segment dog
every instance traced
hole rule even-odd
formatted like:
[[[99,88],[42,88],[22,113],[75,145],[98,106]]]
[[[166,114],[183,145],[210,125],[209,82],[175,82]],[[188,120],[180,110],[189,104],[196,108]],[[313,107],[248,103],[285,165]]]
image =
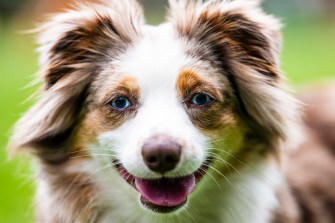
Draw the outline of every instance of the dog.
[[[81,2],[68,11],[55,15],[39,27],[40,79],[43,84],[40,96],[32,107],[17,123],[14,129],[10,145],[12,152],[27,151],[37,158],[36,222],[43,223],[127,223],[181,222],[210,223],[335,223],[335,117],[335,93],[333,88],[301,94],[304,104],[291,94],[280,69],[281,25],[277,19],[263,12],[258,1],[203,1],[170,0],[167,21],[157,27],[145,24],[140,4],[133,0],[100,0],[92,2]]]

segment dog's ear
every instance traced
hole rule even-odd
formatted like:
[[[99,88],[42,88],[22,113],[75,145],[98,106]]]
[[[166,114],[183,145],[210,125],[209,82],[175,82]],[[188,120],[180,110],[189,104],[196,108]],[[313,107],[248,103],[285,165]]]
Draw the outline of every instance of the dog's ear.
[[[139,29],[143,21],[141,8],[135,0],[120,1],[116,0],[108,0],[94,3],[79,3],[71,10],[54,16],[39,28],[40,58],[41,68],[40,72],[43,84],[43,89],[40,97],[35,104],[16,124],[10,145],[13,151],[23,147],[31,148],[43,156],[50,156],[45,159],[60,159],[64,154],[60,147],[65,148],[72,131],[82,112],[89,85],[101,70],[103,66],[125,50],[140,35]]]
[[[229,80],[238,104],[238,109],[243,119],[255,130],[272,142],[274,136],[278,139],[286,139],[292,136],[295,129],[294,124],[297,118],[297,103],[283,88],[283,76],[280,71],[279,64],[279,56],[281,44],[280,23],[273,17],[264,13],[260,8],[259,1],[246,0],[224,1],[210,1],[206,3],[199,1],[170,0],[170,12],[169,19],[173,24],[180,38],[186,39],[191,47],[186,51],[199,59],[210,61],[213,65],[218,67]]]

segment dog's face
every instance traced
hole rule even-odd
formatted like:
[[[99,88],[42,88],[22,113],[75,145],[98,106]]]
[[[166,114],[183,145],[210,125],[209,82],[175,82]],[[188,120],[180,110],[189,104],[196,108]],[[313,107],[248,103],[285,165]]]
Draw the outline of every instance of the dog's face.
[[[136,188],[142,194],[141,201],[156,210],[166,211],[180,206],[186,202],[187,195],[192,192],[195,184],[206,171],[210,156],[210,134],[213,138],[218,131],[223,135],[226,128],[230,127],[234,119],[232,109],[229,103],[229,90],[228,80],[216,69],[211,66],[210,62],[186,54],[182,40],[178,39],[172,25],[164,25],[157,28],[143,28],[142,33],[142,38],[115,61],[111,61],[100,73],[100,78],[92,82],[89,96],[87,112],[78,127],[77,141],[82,143],[85,138],[91,138],[92,145],[81,145],[80,148],[91,148],[90,154],[111,154],[104,157],[104,164],[111,162],[115,163],[122,176]],[[101,155],[96,157],[101,160]]]
[[[142,205],[159,212],[172,212],[185,204],[189,195],[206,172],[211,170],[222,175],[231,167],[238,155],[238,160],[265,158],[267,153],[277,153],[279,142],[287,138],[294,115],[294,102],[281,88],[281,75],[278,68],[279,34],[279,25],[273,18],[260,11],[255,3],[241,1],[225,2],[215,1],[204,4],[181,1],[171,1],[170,17],[168,22],[158,27],[144,25],[139,7],[134,1],[112,1],[82,6],[75,10],[57,16],[45,26],[41,39],[41,59],[45,90],[41,98],[19,123],[14,138],[17,147],[31,147],[45,162],[54,164],[66,162],[74,154],[78,157],[84,157],[104,167],[113,168],[140,193]],[[250,151],[247,141],[259,145],[259,151]]]

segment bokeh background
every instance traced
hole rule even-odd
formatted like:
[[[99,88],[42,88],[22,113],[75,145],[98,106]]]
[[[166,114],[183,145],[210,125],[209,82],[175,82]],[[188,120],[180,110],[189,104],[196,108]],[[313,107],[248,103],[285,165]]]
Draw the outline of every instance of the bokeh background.
[[[11,127],[18,118],[31,104],[27,99],[38,86],[29,86],[38,68],[37,57],[35,51],[34,36],[30,34],[23,34],[24,30],[34,28],[36,22],[43,21],[45,14],[60,11],[65,8],[72,1],[68,0],[0,0],[0,223],[26,223],[33,222],[33,203],[34,183],[30,157],[22,156],[9,160],[6,146]],[[266,11],[279,17],[285,25],[283,32],[284,40],[282,58],[282,69],[287,74],[289,82],[297,89],[320,82],[325,82],[335,79],[335,0],[267,0],[263,4]],[[163,20],[167,3],[166,0],[141,0],[146,7],[147,21],[152,24],[157,24]]]

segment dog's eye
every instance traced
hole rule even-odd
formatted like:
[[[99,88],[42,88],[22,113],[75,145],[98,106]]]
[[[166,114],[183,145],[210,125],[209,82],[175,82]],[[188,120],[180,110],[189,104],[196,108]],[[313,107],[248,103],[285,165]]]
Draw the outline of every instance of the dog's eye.
[[[193,96],[191,100],[191,103],[195,105],[200,106],[206,105],[213,101],[213,98],[206,94],[202,93],[198,93],[194,95]]]
[[[127,109],[130,105],[130,104],[129,100],[125,97],[121,96],[119,96],[115,98],[109,103],[112,108],[118,110],[123,110]]]

